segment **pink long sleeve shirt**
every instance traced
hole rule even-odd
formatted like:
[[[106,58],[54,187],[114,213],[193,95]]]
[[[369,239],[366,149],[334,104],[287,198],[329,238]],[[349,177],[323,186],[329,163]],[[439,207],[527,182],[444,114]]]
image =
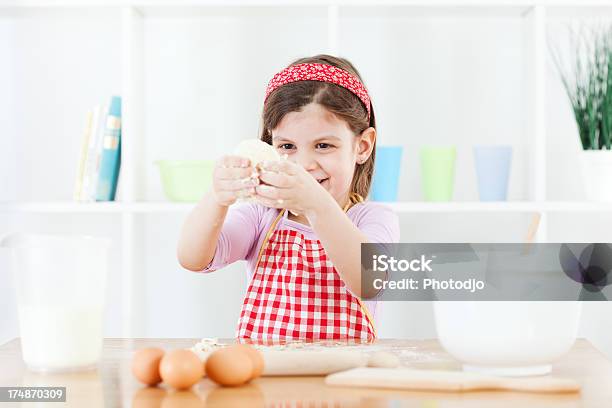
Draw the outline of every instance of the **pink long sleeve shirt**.
[[[230,207],[220,234],[213,259],[209,265],[200,272],[207,273],[220,269],[239,260],[247,260],[247,271],[246,278],[248,284],[253,276],[255,269],[260,248],[270,227],[277,216],[280,210],[252,203],[239,203]],[[399,223],[397,215],[390,207],[374,202],[366,201],[354,205],[347,211],[347,215],[362,233],[373,243],[394,243],[399,242]],[[289,219],[287,210],[276,225],[274,229],[291,229],[301,233],[308,239],[318,239],[315,233],[311,227]],[[376,323],[378,305],[376,300],[364,300],[365,304]]]

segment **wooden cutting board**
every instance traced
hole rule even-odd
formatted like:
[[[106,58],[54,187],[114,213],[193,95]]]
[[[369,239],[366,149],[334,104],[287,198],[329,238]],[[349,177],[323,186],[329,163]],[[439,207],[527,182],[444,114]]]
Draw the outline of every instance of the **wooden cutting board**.
[[[492,376],[469,372],[457,371],[425,370],[402,368],[375,368],[361,367],[328,375],[325,381],[327,385],[337,386],[366,387],[393,389],[447,391],[503,390],[534,392],[579,392],[580,384],[573,380],[548,376],[513,378]]]

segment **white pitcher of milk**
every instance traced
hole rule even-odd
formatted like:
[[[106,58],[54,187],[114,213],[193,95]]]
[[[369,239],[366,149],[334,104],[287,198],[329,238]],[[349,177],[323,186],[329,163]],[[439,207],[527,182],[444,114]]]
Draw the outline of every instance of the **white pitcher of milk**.
[[[106,282],[108,273],[108,257],[111,241],[105,238],[69,235],[13,234],[3,239],[0,245],[12,250],[12,268],[17,294],[20,334],[23,359],[29,369],[38,372],[77,371],[96,368],[101,351]]]

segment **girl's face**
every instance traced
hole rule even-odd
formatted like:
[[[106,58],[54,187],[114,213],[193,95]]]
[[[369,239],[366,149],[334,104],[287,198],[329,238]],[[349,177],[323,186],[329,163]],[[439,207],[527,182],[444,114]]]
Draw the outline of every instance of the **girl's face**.
[[[276,128],[272,130],[272,141],[273,145],[281,155],[288,154],[288,159],[300,165],[312,175],[335,199],[340,205],[344,205],[347,200],[356,164],[365,162],[371,153],[375,138],[375,132],[374,128],[369,128],[357,138],[350,129],[347,123],[325,109],[322,105],[311,103],[299,111],[286,114]]]

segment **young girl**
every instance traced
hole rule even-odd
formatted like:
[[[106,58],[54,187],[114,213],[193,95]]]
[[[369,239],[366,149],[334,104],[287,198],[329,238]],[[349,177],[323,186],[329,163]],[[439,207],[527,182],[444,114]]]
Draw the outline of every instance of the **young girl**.
[[[259,180],[248,179],[254,170],[247,158],[226,155],[218,163],[213,174],[213,188],[190,213],[183,227],[178,248],[178,259],[183,267],[192,271],[211,272],[239,260],[247,260],[249,283],[236,330],[237,337],[254,340],[333,339],[359,339],[371,342],[376,336],[374,320],[376,301],[360,301],[376,294],[361,290],[361,242],[399,242],[398,218],[388,207],[366,201],[373,173],[376,136],[374,112],[370,98],[358,72],[348,60],[325,55],[298,60],[274,76],[268,84],[263,110],[263,126],[260,138],[288,158],[278,162],[266,162],[258,168]],[[246,193],[256,202],[232,204]]]

